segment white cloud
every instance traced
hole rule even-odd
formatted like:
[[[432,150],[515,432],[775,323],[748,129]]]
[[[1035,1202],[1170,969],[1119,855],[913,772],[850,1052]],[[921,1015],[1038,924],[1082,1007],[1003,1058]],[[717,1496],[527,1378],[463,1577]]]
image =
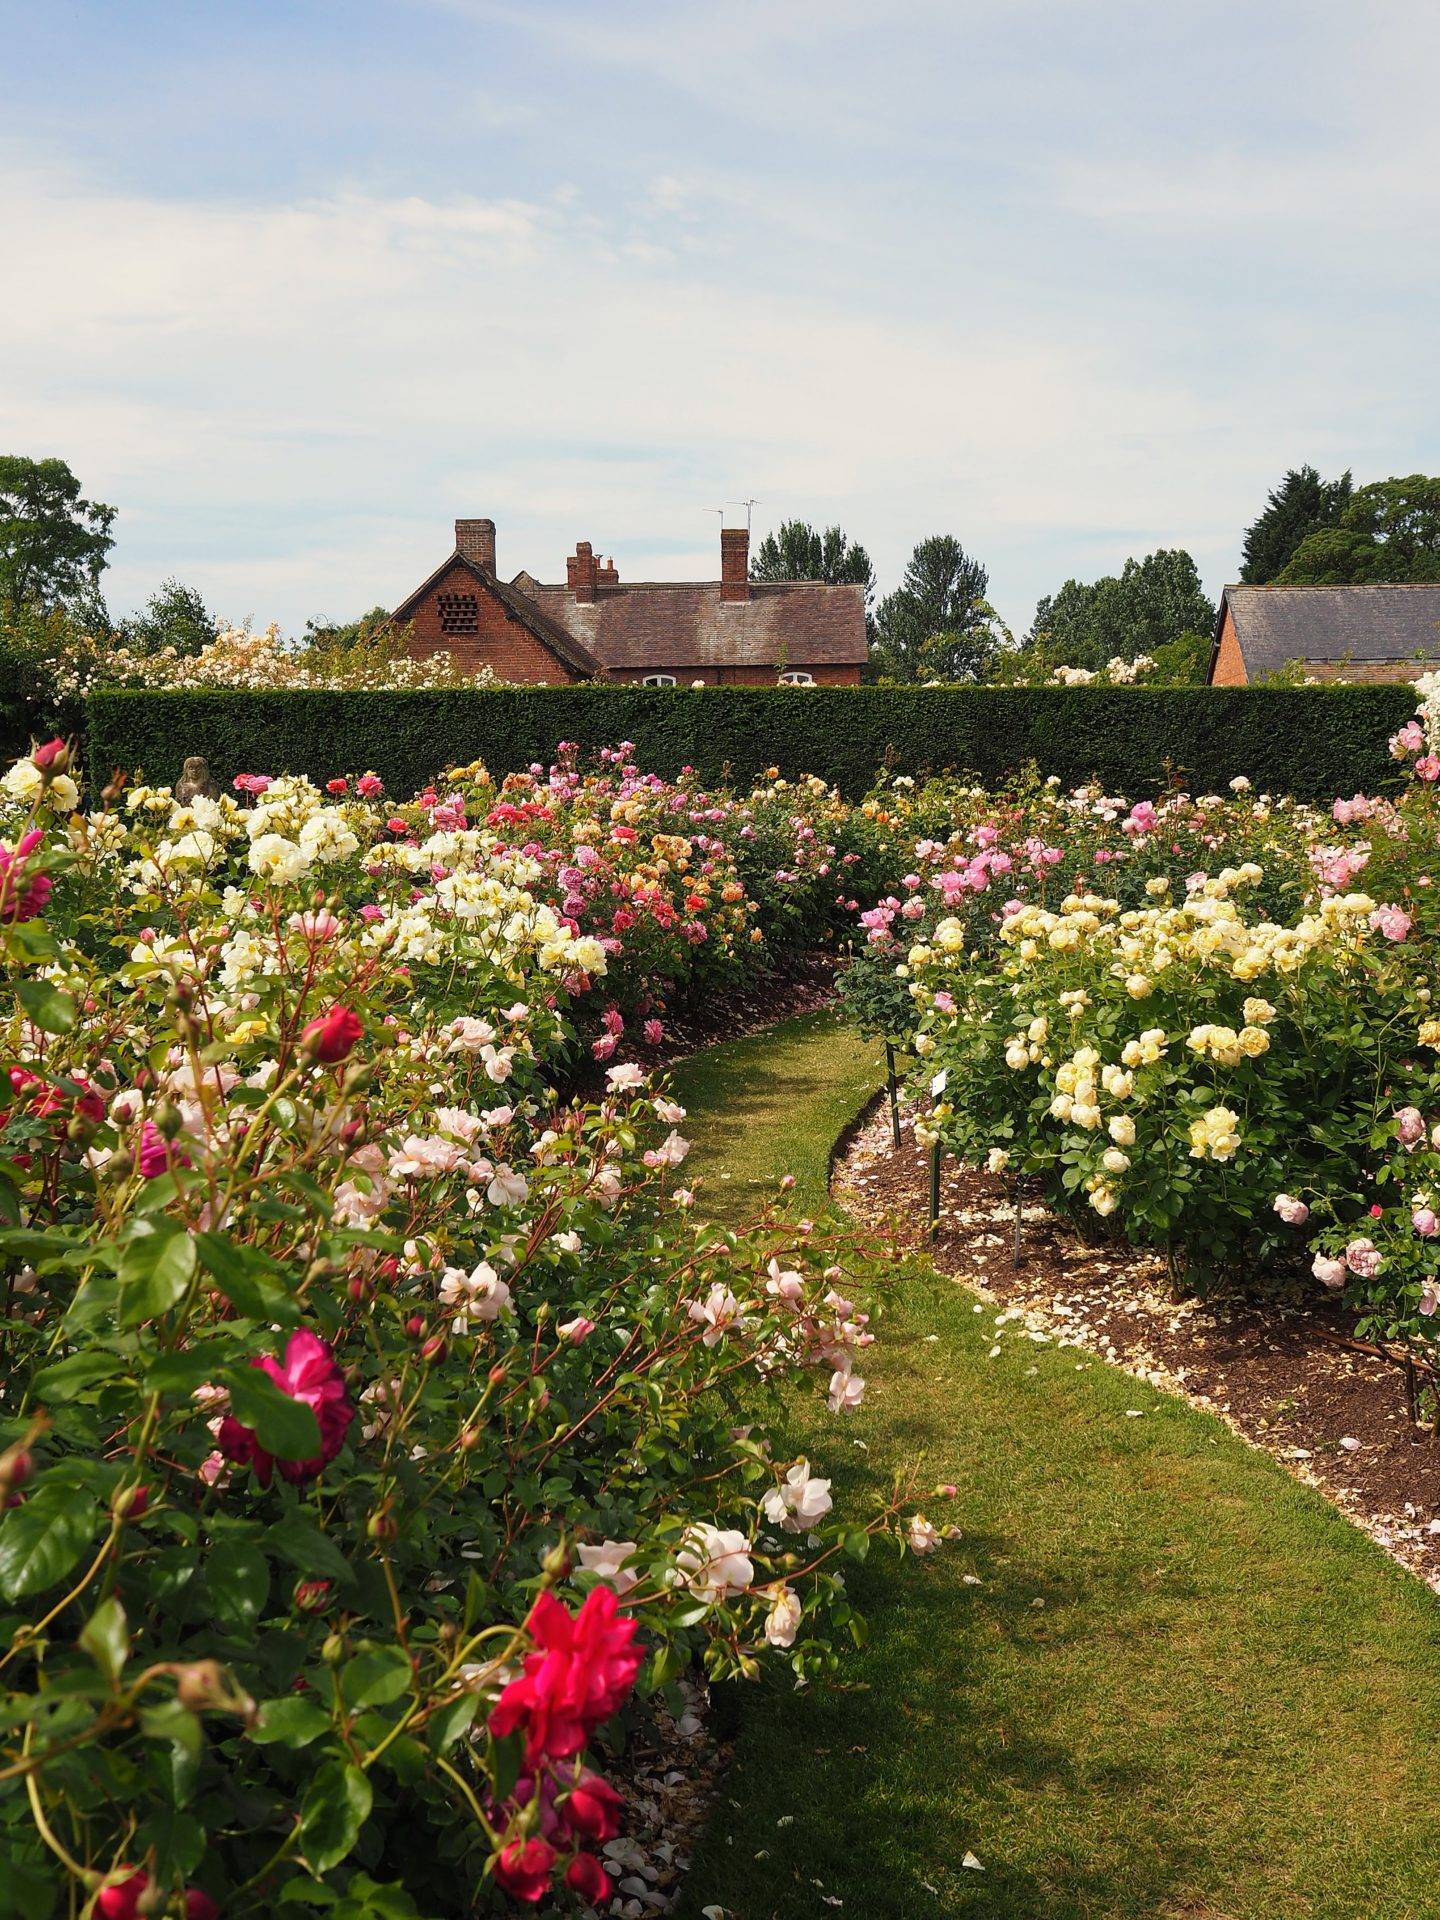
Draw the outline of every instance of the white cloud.
[[[136,198],[14,173],[0,177],[0,211],[13,272],[28,296],[0,311],[0,352],[15,375],[0,420],[7,444],[65,453],[93,491],[122,505],[113,592],[120,603],[181,562],[216,599],[287,618],[398,597],[434,560],[454,511],[490,511],[500,523],[504,564],[553,573],[579,532],[615,551],[623,572],[714,570],[708,507],[751,491],[764,502],[759,519],[795,512],[843,518],[896,570],[915,534],[958,523],[979,546],[1035,525],[1127,525],[1144,516],[1153,487],[1142,449],[1154,434],[1185,435],[1204,421],[1186,392],[1072,343],[1039,344],[957,316],[944,325],[866,317],[742,284],[643,272],[580,212],[506,201],[341,196],[274,206]]]

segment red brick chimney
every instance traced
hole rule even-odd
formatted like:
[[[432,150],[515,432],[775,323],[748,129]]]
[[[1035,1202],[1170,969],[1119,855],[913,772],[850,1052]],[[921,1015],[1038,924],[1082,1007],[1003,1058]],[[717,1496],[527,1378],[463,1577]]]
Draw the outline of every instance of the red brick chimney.
[[[721,581],[720,598],[722,603],[743,603],[749,600],[748,559],[749,527],[730,528],[721,526]]]
[[[492,575],[496,573],[496,530],[494,521],[487,518],[472,519],[456,519],[455,534],[456,547],[462,556]]]
[[[574,555],[567,558],[567,584],[577,603],[591,603],[595,599],[598,568],[591,543],[587,541],[578,541]]]

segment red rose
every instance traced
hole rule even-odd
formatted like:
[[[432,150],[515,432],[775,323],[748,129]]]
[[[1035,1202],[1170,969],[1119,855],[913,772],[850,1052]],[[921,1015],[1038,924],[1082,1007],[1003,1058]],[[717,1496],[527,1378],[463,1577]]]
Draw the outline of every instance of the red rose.
[[[326,791],[333,795],[344,795],[348,790],[348,780],[342,776],[331,780],[326,783]]]
[[[321,1454],[305,1461],[278,1461],[260,1445],[253,1430],[243,1425],[232,1413],[223,1419],[218,1438],[220,1451],[233,1463],[252,1465],[262,1486],[269,1486],[276,1465],[283,1478],[296,1485],[317,1477],[339,1451],[354,1415],[342,1376],[328,1344],[306,1328],[290,1334],[283,1364],[267,1354],[250,1362],[268,1374],[282,1392],[310,1407],[316,1416],[321,1436]]]
[[[202,1889],[193,1887],[186,1890],[185,1898],[186,1920],[218,1920],[219,1908],[216,1902]]]
[[[610,1878],[598,1859],[594,1855],[579,1853],[571,1862],[565,1873],[565,1885],[584,1899],[594,1908],[599,1909],[613,1897],[613,1887]]]
[[[612,1839],[618,1833],[624,1804],[621,1796],[613,1786],[599,1774],[587,1770],[580,1775],[575,1787],[563,1803],[563,1814],[568,1825],[576,1832],[593,1841],[602,1842]]]
[[[515,1840],[500,1850],[495,1867],[495,1880],[504,1891],[527,1903],[538,1903],[549,1892],[551,1874],[557,1859],[556,1850],[541,1838],[532,1838],[523,1842]]]
[[[344,1060],[363,1035],[364,1029],[358,1017],[348,1008],[337,1006],[306,1025],[301,1034],[301,1049],[310,1057],[323,1064],[334,1064]]]
[[[594,1727],[617,1711],[631,1692],[642,1661],[642,1652],[635,1644],[635,1621],[620,1615],[615,1593],[602,1585],[588,1595],[578,1615],[572,1617],[550,1592],[540,1594],[525,1622],[535,1647],[525,1658],[521,1676],[507,1685],[490,1716],[490,1729],[500,1738],[521,1727],[526,1733],[526,1761],[567,1758],[580,1752]]]

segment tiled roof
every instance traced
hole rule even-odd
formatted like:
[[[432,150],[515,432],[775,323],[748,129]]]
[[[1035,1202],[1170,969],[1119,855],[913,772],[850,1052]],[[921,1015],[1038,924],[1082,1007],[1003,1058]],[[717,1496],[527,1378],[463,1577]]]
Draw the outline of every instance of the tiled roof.
[[[752,583],[745,602],[721,603],[719,582],[647,582],[597,587],[594,602],[577,603],[566,586],[536,583],[520,575],[526,585],[524,596],[611,671],[677,670],[741,666],[773,668],[863,664],[867,656],[863,589],[857,585],[832,586],[810,582]]]
[[[597,661],[580,640],[569,632],[515,585],[505,583],[457,549],[394,611],[392,618],[402,623],[432,586],[456,565],[462,566],[495,595],[512,615],[545,646],[582,677],[592,677],[600,670]]]
[[[1253,681],[1295,660],[1316,664],[1353,660],[1357,663],[1403,662],[1418,656],[1440,660],[1440,584],[1379,584],[1339,586],[1230,586],[1224,589],[1216,640],[1228,605],[1248,677]]]

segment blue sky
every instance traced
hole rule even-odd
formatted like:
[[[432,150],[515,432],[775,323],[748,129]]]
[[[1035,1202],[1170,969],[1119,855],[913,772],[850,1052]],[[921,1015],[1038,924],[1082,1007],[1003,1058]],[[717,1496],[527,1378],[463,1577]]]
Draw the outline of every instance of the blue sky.
[[[1189,547],[1213,592],[1236,572],[1240,532],[1284,467],[1306,460],[1362,478],[1440,468],[1437,332],[1440,286],[1439,10],[1429,4],[1200,0],[1175,9],[1111,0],[885,0],[489,4],[491,0],[0,0],[0,448],[67,457],[91,492],[121,508],[108,592],[119,613],[176,573],[226,615],[300,624],[397,600],[444,556],[457,513],[496,518],[501,569],[556,577],[577,537],[616,557],[622,578],[716,574],[715,506],[754,495],[757,530],[792,515],[845,525],[893,585],[916,538],[950,530],[990,567],[992,598],[1022,628],[1039,594],[1164,544]]]

